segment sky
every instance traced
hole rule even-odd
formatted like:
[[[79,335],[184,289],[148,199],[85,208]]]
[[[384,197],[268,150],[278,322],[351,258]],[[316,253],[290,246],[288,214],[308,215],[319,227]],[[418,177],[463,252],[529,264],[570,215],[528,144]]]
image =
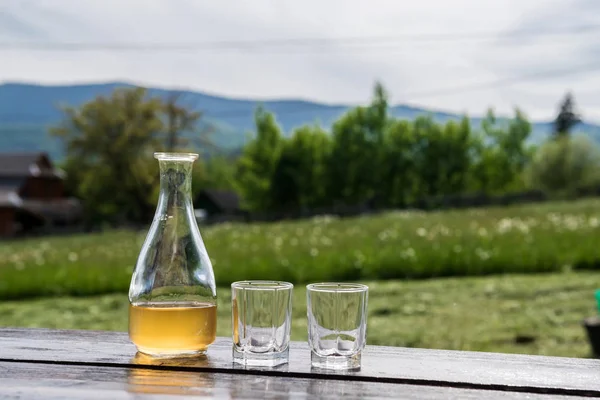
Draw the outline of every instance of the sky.
[[[368,101],[375,81],[381,81],[390,93],[391,103],[416,105],[433,109],[481,115],[489,106],[506,115],[518,105],[531,119],[553,119],[562,96],[571,89],[584,119],[600,122],[600,0],[251,0],[0,0],[0,82],[34,82],[48,84],[70,84],[119,80],[157,87],[191,89],[225,96],[259,99],[298,98],[330,103],[358,104]],[[66,50],[64,44],[80,46]],[[130,48],[116,50],[119,45]]]

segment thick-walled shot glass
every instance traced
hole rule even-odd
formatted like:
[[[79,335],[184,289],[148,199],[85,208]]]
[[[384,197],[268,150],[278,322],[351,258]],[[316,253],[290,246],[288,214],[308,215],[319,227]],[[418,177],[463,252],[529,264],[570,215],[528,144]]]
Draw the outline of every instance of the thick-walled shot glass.
[[[308,343],[311,350],[311,362],[313,367],[329,369],[359,369],[361,364],[361,355],[366,343],[368,289],[367,285],[348,283],[315,283],[307,286]]]
[[[242,281],[232,283],[233,359],[236,363],[253,366],[276,366],[288,362],[291,322],[293,284],[287,282],[269,281]]]

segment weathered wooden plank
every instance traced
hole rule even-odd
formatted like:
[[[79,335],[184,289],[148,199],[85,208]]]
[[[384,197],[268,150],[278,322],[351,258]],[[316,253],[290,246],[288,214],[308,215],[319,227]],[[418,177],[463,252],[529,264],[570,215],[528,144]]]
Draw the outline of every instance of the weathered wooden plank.
[[[119,399],[123,398],[164,399],[178,398],[182,395],[189,397],[268,399],[275,398],[340,398],[349,399],[394,398],[431,400],[446,399],[523,399],[522,393],[450,388],[386,383],[279,377],[205,372],[161,371],[140,368],[98,367],[65,365],[61,366],[44,364],[9,362],[0,362],[0,397],[60,399],[66,398],[89,399]],[[576,399],[582,397],[535,394],[531,394],[527,399],[540,400]]]
[[[453,387],[517,391],[533,393],[546,393],[600,396],[600,360],[595,360],[469,352],[431,350],[368,346],[364,354],[362,370],[354,372],[328,372],[311,370],[307,344],[294,342],[290,352],[290,363],[274,370],[256,368],[248,370],[232,364],[230,339],[219,338],[204,358],[180,360],[158,360],[136,355],[135,348],[129,341],[126,333],[86,331],[69,331],[18,329],[0,329],[0,361],[28,361],[99,365],[104,366],[124,366],[142,365],[148,368],[188,371],[204,371],[238,373],[251,373],[255,375],[283,376],[325,379],[337,379],[445,386]]]

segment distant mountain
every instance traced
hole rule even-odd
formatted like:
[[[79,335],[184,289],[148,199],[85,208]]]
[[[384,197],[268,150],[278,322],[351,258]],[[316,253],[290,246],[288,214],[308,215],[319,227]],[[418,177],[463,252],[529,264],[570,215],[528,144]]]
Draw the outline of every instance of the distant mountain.
[[[47,134],[47,127],[60,121],[61,114],[59,109],[60,105],[78,106],[101,95],[109,95],[115,88],[134,86],[126,83],[114,82],[113,83],[60,86],[46,86],[30,84],[10,83],[0,85],[0,152],[11,151],[29,151],[40,150],[47,151],[55,158],[62,158],[60,143]],[[299,125],[317,123],[329,128],[351,105],[343,104],[332,105],[300,100],[280,100],[260,101],[249,99],[236,99],[210,95],[199,92],[178,90],[182,102],[202,111],[204,115],[204,123],[210,124],[214,130],[213,139],[214,143],[224,149],[229,150],[241,147],[253,129],[253,113],[259,103],[276,115],[278,121],[286,133]],[[419,115],[428,114],[440,122],[459,119],[460,115],[401,105],[391,106],[391,113],[398,118],[413,119]],[[541,142],[549,133],[552,127],[550,122],[536,122],[533,127],[532,142]],[[600,126],[586,123],[578,125],[577,131],[588,135],[594,140],[600,143]],[[150,88],[149,93],[153,96],[167,97],[174,92],[170,90]],[[473,123],[479,126],[480,118],[473,118]]]

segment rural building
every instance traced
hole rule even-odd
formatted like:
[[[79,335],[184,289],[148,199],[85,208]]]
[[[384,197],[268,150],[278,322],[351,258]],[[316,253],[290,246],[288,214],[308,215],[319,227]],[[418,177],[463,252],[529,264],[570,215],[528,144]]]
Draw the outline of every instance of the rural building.
[[[30,232],[38,228],[66,226],[79,222],[82,214],[82,208],[79,200],[66,197],[63,172],[55,168],[45,153],[0,153],[0,236],[13,236],[18,234]]]
[[[194,207],[196,211],[196,216],[199,217],[202,213],[202,218],[210,221],[223,220],[233,220],[241,217],[243,213],[240,209],[240,201],[238,196],[234,191],[224,190],[207,189],[201,191],[194,200]]]

